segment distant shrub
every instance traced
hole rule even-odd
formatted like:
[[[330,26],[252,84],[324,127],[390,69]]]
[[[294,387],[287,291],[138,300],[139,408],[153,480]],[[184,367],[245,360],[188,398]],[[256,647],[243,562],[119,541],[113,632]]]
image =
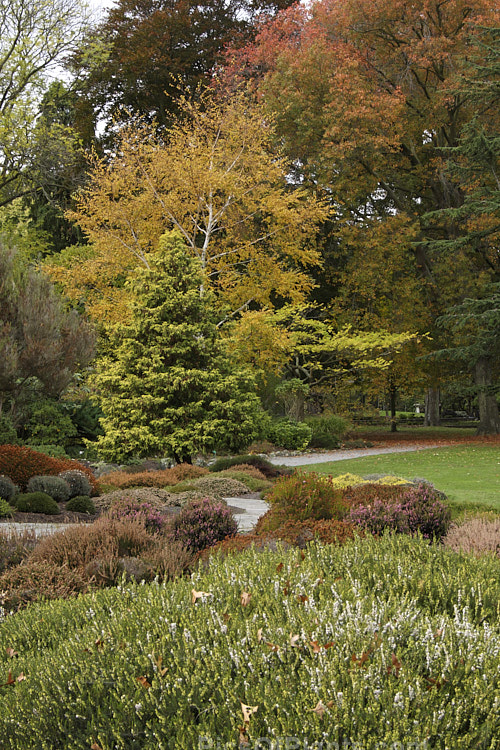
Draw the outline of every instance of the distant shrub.
[[[258,478],[247,472],[242,470],[228,469],[219,473],[219,477],[232,479],[244,484],[248,490],[246,491],[258,492],[269,489],[271,486],[271,482],[265,478],[259,470],[255,469],[255,471],[259,474],[261,478]]]
[[[95,515],[97,511],[94,503],[91,498],[87,495],[77,495],[70,499],[66,504],[65,509],[69,511],[87,513],[91,515]]]
[[[2,413],[0,416],[0,444],[17,444],[18,442],[17,430],[14,426],[12,421],[6,414]]]
[[[270,492],[266,495],[266,501],[271,505],[271,509],[279,511],[288,519],[299,521],[312,519],[317,520],[333,518],[341,519],[347,511],[347,506],[344,500],[342,491],[333,485],[330,477],[313,473],[297,473],[291,476],[279,479],[274,485]]]
[[[441,494],[427,485],[422,484],[415,487],[405,488],[400,488],[400,494],[389,498],[373,500],[369,505],[357,505],[351,508],[349,514],[349,520],[369,532],[375,534],[380,534],[386,529],[401,533],[413,534],[419,531],[424,538],[430,539],[434,538],[439,539],[447,532],[451,519],[451,511],[441,498]],[[380,485],[380,489],[389,489]]]
[[[256,466],[249,464],[243,463],[245,464],[238,464],[234,465],[229,469],[224,471],[234,471],[243,472],[249,476],[253,477],[253,478],[262,480],[266,479],[266,475]]]
[[[65,480],[69,487],[70,493],[69,497],[72,498],[78,496],[83,496],[87,495],[90,496],[92,489],[88,476],[83,472],[79,470],[67,470],[60,472],[59,476]]]
[[[119,520],[128,519],[142,521],[147,529],[154,532],[158,532],[163,530],[167,522],[167,518],[160,512],[158,508],[148,502],[142,502],[138,500],[130,498],[124,498],[114,503],[107,512],[108,516]]]
[[[500,559],[500,517],[493,518],[489,517],[473,517],[466,520],[459,524],[454,524],[451,526],[443,540],[444,545],[450,548],[456,552],[472,553],[476,556],[487,554],[492,554]]]
[[[62,446],[54,444],[38,443],[29,443],[29,447],[39,453],[41,453],[53,458],[66,459],[70,459],[66,451]]]
[[[214,495],[230,497],[231,496],[238,496],[249,492],[248,486],[242,482],[235,479],[224,476],[216,476],[210,475],[205,477],[201,477],[192,483],[193,487],[208,495]]]
[[[9,501],[17,494],[19,488],[15,485],[9,477],[4,476],[0,476],[0,498],[4,500]]]
[[[68,483],[61,476],[34,476],[28,481],[27,488],[27,493],[32,493],[41,492],[51,496],[56,502],[66,502],[70,496],[70,488]]]
[[[6,570],[17,565],[26,559],[36,545],[37,541],[35,531],[31,529],[25,529],[21,531],[8,529],[2,530],[0,527],[0,574]]]
[[[167,533],[168,537],[175,541],[179,542],[191,552],[196,552],[211,546],[228,536],[234,536],[237,532],[237,523],[233,516],[231,511],[225,503],[208,498],[192,501],[182,509],[180,513],[172,519],[171,525]]]
[[[343,438],[350,426],[347,420],[338,415],[325,413],[321,415],[308,417],[305,421],[310,428],[312,433],[309,445],[313,448],[320,448],[331,449],[339,447]]]
[[[5,499],[1,498],[0,499],[0,518],[5,518],[10,517],[12,516],[14,511],[13,509]]]
[[[189,479],[195,479],[208,474],[208,469],[194,465],[180,464],[170,469],[165,469],[157,471],[146,471],[131,473],[127,471],[116,471],[107,473],[100,478],[99,483],[101,487],[115,487],[118,489],[125,489],[135,487],[156,487],[161,488],[175,485],[182,481]]]
[[[290,450],[301,450],[305,448],[309,445],[312,435],[312,429],[304,422],[297,422],[287,419],[282,419],[271,423],[268,428],[267,438],[278,447]]]
[[[8,445],[0,445],[0,473],[9,477],[14,483],[19,485],[21,489],[25,489],[30,478],[39,475],[46,475],[57,476],[60,472],[70,469],[76,469],[82,471],[88,478],[92,487],[92,494],[98,494],[97,482],[91,470],[79,462],[69,459],[53,458],[45,454],[36,451],[26,446]]]
[[[38,491],[16,495],[15,503],[17,510],[21,512],[34,513],[41,513],[49,515],[58,515],[61,511],[56,501],[49,495],[43,492]]]
[[[282,467],[276,466],[262,456],[250,454],[244,454],[231,457],[222,457],[217,459],[209,468],[209,472],[219,472],[239,464],[244,464],[253,466],[259,469],[266,478],[275,478],[287,474],[291,474],[292,470],[287,467]]]
[[[405,490],[412,486],[407,484],[379,484],[372,481],[367,483],[345,487],[344,492],[344,496],[350,508],[361,505],[368,506],[377,501],[387,503],[394,502],[398,502]]]

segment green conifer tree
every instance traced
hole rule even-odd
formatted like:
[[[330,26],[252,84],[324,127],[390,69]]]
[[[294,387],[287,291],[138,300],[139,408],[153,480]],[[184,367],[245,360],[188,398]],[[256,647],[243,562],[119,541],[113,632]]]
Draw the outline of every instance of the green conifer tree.
[[[198,261],[188,255],[181,236],[174,231],[160,238],[160,251],[148,258],[149,268],[139,273],[133,283],[136,294],[131,322],[116,327],[111,335],[109,354],[99,361],[95,381],[97,394],[104,416],[102,422],[105,433],[96,444],[99,453],[104,459],[119,461],[134,456],[168,455],[179,462],[190,462],[194,453],[218,450],[239,451],[258,435],[262,411],[250,373],[234,368],[225,352],[216,327],[212,293],[203,290],[203,275]]]

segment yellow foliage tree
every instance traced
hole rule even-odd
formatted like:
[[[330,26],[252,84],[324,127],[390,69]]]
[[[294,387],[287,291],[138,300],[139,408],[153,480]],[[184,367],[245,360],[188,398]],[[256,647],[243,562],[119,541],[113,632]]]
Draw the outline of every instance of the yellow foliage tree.
[[[306,270],[320,262],[315,240],[317,225],[326,218],[327,210],[322,202],[301,189],[291,189],[287,181],[287,162],[272,149],[273,126],[260,107],[241,92],[224,101],[211,89],[196,103],[183,100],[181,117],[173,127],[161,135],[145,121],[133,121],[120,132],[115,154],[108,160],[91,155],[89,184],[77,196],[77,207],[70,215],[82,228],[90,240],[90,248],[68,250],[49,262],[48,269],[52,277],[63,285],[66,295],[73,299],[84,299],[90,314],[105,323],[126,319],[130,292],[124,282],[140,267],[148,266],[148,253],[155,250],[162,233],[175,228],[180,232],[190,252],[200,260],[207,284],[216,292],[221,311],[221,322],[249,308],[273,308],[276,300],[294,304],[302,302],[313,284]]]

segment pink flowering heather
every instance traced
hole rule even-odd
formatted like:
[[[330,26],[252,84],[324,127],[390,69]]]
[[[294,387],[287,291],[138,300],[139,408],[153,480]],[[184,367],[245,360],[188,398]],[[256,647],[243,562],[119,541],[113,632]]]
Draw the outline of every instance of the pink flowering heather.
[[[173,520],[170,528],[169,535],[173,540],[178,541],[186,548],[191,551],[196,552],[209,547],[229,536],[234,536],[237,532],[237,524],[232,513],[226,504],[212,498],[194,499],[183,508],[183,509]]]
[[[135,519],[144,521],[146,528],[151,531],[162,531],[166,525],[167,519],[159,510],[150,503],[141,501],[131,498],[123,498],[112,505],[108,512],[109,517],[120,519]]]
[[[397,500],[375,500],[368,505],[361,505],[350,508],[349,520],[374,534],[380,534],[386,529],[401,533],[413,534],[419,531],[425,539],[440,538],[448,531],[451,520],[450,508],[443,501],[439,493],[432,486],[421,484],[415,487],[403,488]]]

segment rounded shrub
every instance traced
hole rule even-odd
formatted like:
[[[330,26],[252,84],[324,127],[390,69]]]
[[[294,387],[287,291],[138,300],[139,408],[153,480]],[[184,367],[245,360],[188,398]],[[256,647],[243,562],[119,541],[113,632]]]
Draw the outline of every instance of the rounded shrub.
[[[0,518],[5,518],[10,517],[12,516],[14,511],[13,509],[5,499],[1,498],[0,499]]]
[[[49,495],[40,491],[35,492],[23,493],[17,496],[15,502],[17,510],[21,512],[34,513],[41,513],[49,515],[56,515],[61,512],[57,502]]]
[[[343,417],[333,414],[321,414],[323,415],[308,417],[305,422],[310,428],[312,432],[310,443],[310,447],[316,448],[333,449],[339,447],[342,439],[349,428],[349,424]]]
[[[4,476],[0,476],[0,498],[8,502],[18,493],[19,489],[9,477]]]
[[[9,445],[0,445],[0,473],[7,476],[23,490],[25,490],[29,479],[35,476],[47,475],[56,476],[61,472],[68,469],[78,469],[87,475],[92,486],[92,495],[98,495],[98,485],[93,473],[90,469],[81,463],[74,460],[54,458],[43,453],[38,452],[27,446]]]
[[[80,512],[95,515],[97,511],[94,503],[88,495],[78,495],[71,498],[66,504],[65,509],[69,511]]]
[[[27,493],[40,492],[45,493],[51,497],[57,502],[66,502],[70,497],[70,488],[67,482],[61,476],[44,476],[41,475],[32,477],[28,482],[27,487]]]
[[[156,507],[151,503],[132,498],[123,498],[112,504],[107,514],[110,518],[122,520],[127,519],[142,521],[148,531],[158,532],[163,530],[167,522],[166,516]]]
[[[277,446],[289,450],[301,450],[305,448],[309,445],[312,435],[312,429],[304,422],[297,422],[287,419],[282,419],[273,423],[269,426],[267,436],[269,440]]]
[[[347,511],[347,504],[343,496],[343,491],[333,485],[331,477],[312,473],[297,473],[291,476],[279,479],[267,495],[266,500],[271,506],[271,511],[276,512],[284,519],[297,521],[308,520],[317,520],[333,518],[342,519]]]
[[[69,497],[73,498],[77,496],[90,496],[92,488],[89,480],[85,473],[79,470],[66,470],[59,473],[59,477],[65,480],[68,484],[70,493]]]
[[[191,552],[197,552],[211,546],[229,536],[234,536],[237,532],[237,523],[231,511],[225,503],[209,498],[203,498],[194,500],[187,504],[178,515],[173,518],[168,535],[172,540],[179,542]]]

